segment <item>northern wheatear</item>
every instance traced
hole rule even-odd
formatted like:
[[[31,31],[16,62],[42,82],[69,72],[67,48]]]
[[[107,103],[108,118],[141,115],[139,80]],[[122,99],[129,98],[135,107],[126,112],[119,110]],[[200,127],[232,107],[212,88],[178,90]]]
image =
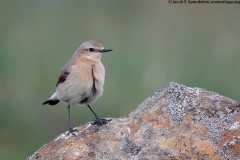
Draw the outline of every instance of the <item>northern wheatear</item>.
[[[112,49],[105,49],[102,44],[92,40],[82,43],[80,46],[75,52],[70,60],[65,64],[59,77],[56,85],[56,89],[52,96],[46,101],[43,104],[55,105],[61,101],[66,102],[68,111],[68,121],[69,129],[68,134],[76,135],[73,133],[78,130],[72,129],[71,125],[70,108],[71,105],[86,105],[91,111],[94,115],[96,119],[94,123],[98,125],[106,124],[106,120],[99,118],[96,114],[91,108],[89,104],[95,101],[102,95],[105,76],[105,69],[101,61],[102,54],[106,52],[112,51]]]

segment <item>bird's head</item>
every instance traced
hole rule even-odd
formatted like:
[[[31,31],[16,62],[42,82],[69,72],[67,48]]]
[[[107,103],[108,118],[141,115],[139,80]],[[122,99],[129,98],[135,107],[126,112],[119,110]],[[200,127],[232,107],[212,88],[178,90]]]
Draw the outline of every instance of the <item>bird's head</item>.
[[[77,51],[79,56],[82,58],[83,58],[93,61],[97,61],[101,60],[102,54],[108,52],[112,51],[112,49],[108,49],[104,48],[102,44],[93,40],[88,40],[90,41],[86,41],[81,44]]]

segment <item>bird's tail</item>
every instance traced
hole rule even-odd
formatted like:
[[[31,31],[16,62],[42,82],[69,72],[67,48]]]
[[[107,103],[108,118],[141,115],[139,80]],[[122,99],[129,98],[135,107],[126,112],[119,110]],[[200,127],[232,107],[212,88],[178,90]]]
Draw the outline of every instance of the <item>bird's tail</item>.
[[[51,105],[55,105],[61,101],[57,100],[52,100],[50,99],[42,103],[42,105],[48,104]]]
[[[42,103],[42,105],[48,104],[51,105],[55,105],[61,101],[57,98],[56,93],[56,91],[48,100]]]

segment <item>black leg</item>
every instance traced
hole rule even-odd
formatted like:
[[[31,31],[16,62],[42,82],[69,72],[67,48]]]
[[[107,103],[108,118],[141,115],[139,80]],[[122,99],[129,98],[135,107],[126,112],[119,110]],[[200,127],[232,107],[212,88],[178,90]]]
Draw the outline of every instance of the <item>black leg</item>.
[[[99,126],[106,124],[109,120],[99,118],[95,112],[94,112],[90,106],[91,105],[87,105],[88,107],[94,115],[95,117],[95,119],[93,123],[91,124]]]
[[[71,124],[71,118],[70,109],[70,105],[69,103],[67,107],[68,111],[68,122],[69,130],[67,134],[67,135],[71,134],[75,136],[76,136],[74,132],[75,132],[79,131],[76,129],[72,129]]]
[[[87,104],[88,107],[94,115],[96,119],[99,119],[97,115],[92,109],[89,104],[88,106]]]

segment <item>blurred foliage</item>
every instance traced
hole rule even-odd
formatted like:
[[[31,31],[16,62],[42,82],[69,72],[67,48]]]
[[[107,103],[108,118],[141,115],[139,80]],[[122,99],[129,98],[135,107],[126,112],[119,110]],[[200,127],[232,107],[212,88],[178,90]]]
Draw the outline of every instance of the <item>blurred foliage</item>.
[[[103,60],[106,70],[105,90],[103,96],[92,106],[97,113],[103,117],[118,117],[126,115],[135,108],[139,103],[159,89],[163,88],[171,81],[182,83],[188,86],[195,86],[214,91],[239,101],[240,62],[240,34],[239,30],[240,26],[239,16],[240,12],[238,5],[180,5],[168,4],[168,1],[150,0],[152,1],[116,0],[87,1],[47,0],[36,1],[30,0],[1,0],[0,5],[0,116],[0,159],[24,159],[44,144],[48,142],[62,132],[67,131],[67,113],[66,104],[60,104],[54,107],[42,106],[40,104],[51,95],[62,67],[71,56],[80,43],[86,40],[93,39],[99,41],[106,47],[113,48],[114,52],[104,55]],[[73,126],[77,126],[90,121],[94,118],[90,111],[84,107],[72,107]]]

